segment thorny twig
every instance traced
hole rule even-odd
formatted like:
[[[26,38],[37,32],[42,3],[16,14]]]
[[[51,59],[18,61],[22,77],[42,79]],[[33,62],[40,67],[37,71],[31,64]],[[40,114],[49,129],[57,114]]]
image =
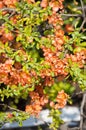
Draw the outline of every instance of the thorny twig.
[[[2,103],[0,103],[0,106],[4,106],[10,109],[11,110],[18,112],[25,112],[16,108],[14,108],[6,104]]]
[[[78,95],[84,94],[84,92],[82,91],[75,93],[71,96],[74,97]]]
[[[82,110],[80,112],[81,116],[80,123],[80,130],[82,130],[83,124],[83,117],[84,119],[83,114],[84,116],[83,109],[86,102],[86,92],[85,94],[84,92],[83,97],[80,110]]]
[[[85,14],[84,5],[82,0],[80,0],[82,10],[83,16],[83,18],[85,18]]]
[[[85,18],[82,23],[80,27],[80,30],[78,31],[81,31],[83,27],[86,22],[86,18]]]
[[[79,10],[82,10],[82,7],[75,7]],[[84,10],[86,10],[86,6],[83,6]]]
[[[80,31],[82,30],[84,25],[86,22],[86,18],[85,11],[84,7],[83,0],[80,0],[82,10],[83,20],[82,24],[81,24],[79,32]]]
[[[83,116],[86,120],[86,115],[84,114],[80,115]]]
[[[0,11],[6,11],[13,12],[17,12],[16,9],[12,8],[6,8],[8,7],[4,8],[1,8]]]
[[[61,16],[72,17],[81,17],[83,15],[79,14],[68,14],[62,13]]]
[[[17,12],[13,11],[8,18],[9,19],[16,14],[16,13]]]
[[[76,95],[83,94],[83,98],[81,104],[80,113],[81,117],[80,122],[80,126],[79,127],[69,128],[67,126],[67,130],[83,130],[83,119],[85,119],[86,118],[86,114],[85,116],[83,111],[86,101],[86,92],[82,92],[82,91],[78,93],[76,93]]]
[[[1,8],[0,11],[6,11],[11,13],[9,17],[8,16],[8,20],[10,18],[17,13],[18,14],[17,10],[14,8],[9,8],[5,7],[7,8]]]

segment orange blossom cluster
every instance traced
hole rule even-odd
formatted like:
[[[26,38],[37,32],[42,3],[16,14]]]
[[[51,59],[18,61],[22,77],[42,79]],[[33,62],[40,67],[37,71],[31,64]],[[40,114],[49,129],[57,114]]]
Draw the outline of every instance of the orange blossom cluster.
[[[58,92],[58,94],[56,98],[56,102],[55,103],[51,101],[50,104],[50,106],[56,109],[58,109],[62,108],[66,105],[68,97],[69,97],[64,91],[63,89],[62,91]]]
[[[0,83],[4,83],[6,85],[15,85],[13,84],[17,85],[20,84],[24,86],[24,85],[29,84],[30,84],[31,80],[31,78],[30,74],[23,71],[24,70],[19,70],[14,67],[13,66],[13,61],[10,59],[8,59],[4,62],[6,63],[0,63]]]
[[[44,95],[42,86],[36,86],[36,87],[35,91],[29,93],[29,95],[31,99],[30,105],[26,105],[26,107],[25,111],[33,115],[38,116],[38,115],[43,108],[48,102],[48,97],[45,95]]]

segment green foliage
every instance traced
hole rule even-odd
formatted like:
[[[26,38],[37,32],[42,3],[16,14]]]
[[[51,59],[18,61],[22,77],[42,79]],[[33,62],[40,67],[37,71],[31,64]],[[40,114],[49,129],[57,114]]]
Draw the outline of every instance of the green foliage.
[[[53,122],[50,126],[50,128],[53,128],[53,130],[57,130],[58,127],[59,129],[59,125],[63,123],[63,122],[60,117],[61,113],[59,110],[54,110],[52,109],[50,113],[50,115],[52,118]]]
[[[4,123],[11,122],[9,123],[15,122],[15,121],[19,123],[19,126],[22,126],[23,121],[27,119],[28,117],[29,119],[29,115],[26,115],[28,114],[22,111],[18,112],[14,111],[15,112],[9,112],[11,113],[7,112],[6,113],[2,112],[0,114],[0,124],[1,128],[4,124]],[[16,108],[16,110],[17,110],[17,109]],[[12,117],[11,118],[11,116],[12,116]]]
[[[58,92],[62,90],[66,91],[64,92],[70,95],[74,92],[75,89],[74,86],[73,87],[70,83],[64,82],[56,82],[58,83],[54,83],[53,86],[49,87],[46,87],[44,91],[46,93],[48,93],[49,97],[51,100],[55,100]]]
[[[86,73],[85,70],[81,70],[78,66],[77,64],[71,64],[70,73],[71,77],[72,75],[73,81],[78,82],[79,85],[82,90],[86,90],[86,75],[85,77]]]

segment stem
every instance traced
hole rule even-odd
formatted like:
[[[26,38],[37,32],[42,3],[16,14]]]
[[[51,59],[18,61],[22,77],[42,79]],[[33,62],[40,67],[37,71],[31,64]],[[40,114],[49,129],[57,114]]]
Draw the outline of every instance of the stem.
[[[84,5],[82,0],[80,0],[81,4],[81,6],[83,14],[83,18],[85,18],[85,14]]]
[[[81,115],[80,126],[80,130],[82,130],[83,126],[83,114],[84,116],[83,109],[86,102],[86,92],[85,94],[84,92],[83,97],[81,105],[81,109],[80,113]]]
[[[79,10],[82,10],[82,7],[75,7]],[[84,10],[86,10],[86,6],[83,6]]]
[[[84,94],[85,93],[81,91],[77,93],[75,93],[71,96],[74,97],[78,95]]]
[[[73,17],[81,17],[83,15],[77,14],[61,14],[61,16]]]
[[[5,106],[11,110],[19,112],[24,112],[24,111],[14,108],[6,104],[2,103],[0,103],[0,106]]]
[[[78,31],[81,31],[83,27],[86,22],[86,18],[85,18],[82,23],[80,27],[80,30]]]
[[[0,11],[7,11],[12,12],[10,11],[14,12],[17,12],[16,9],[12,8],[1,8]]]

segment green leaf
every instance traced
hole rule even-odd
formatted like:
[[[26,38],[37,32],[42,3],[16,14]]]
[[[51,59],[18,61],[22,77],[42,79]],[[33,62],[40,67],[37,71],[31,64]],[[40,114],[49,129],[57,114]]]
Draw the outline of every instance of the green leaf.
[[[15,59],[17,62],[21,62],[21,58],[18,54],[17,56],[16,54]]]

